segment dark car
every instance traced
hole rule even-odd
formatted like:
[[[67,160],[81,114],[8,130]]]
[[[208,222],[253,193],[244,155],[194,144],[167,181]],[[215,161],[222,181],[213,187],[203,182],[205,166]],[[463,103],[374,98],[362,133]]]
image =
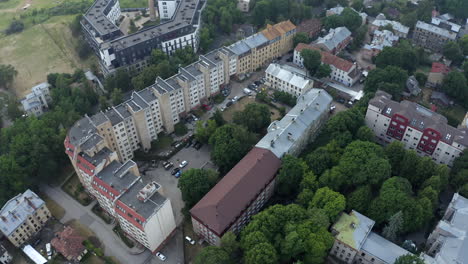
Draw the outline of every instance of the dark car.
[[[346,101],[342,98],[338,98],[336,101],[339,103],[344,104],[345,102]]]
[[[177,167],[173,169],[171,173],[173,175],[174,175],[181,170],[180,169],[180,168]]]
[[[175,141],[171,143],[172,148],[173,147],[175,146],[180,142],[177,141]]]
[[[256,81],[253,83],[257,86],[260,86],[262,84],[261,81]]]
[[[233,103],[231,100],[226,103],[226,107],[228,107],[232,105]]]
[[[203,144],[201,142],[197,142],[194,146],[195,149],[198,150],[202,147]]]
[[[248,87],[248,88],[252,90],[256,88],[257,87],[253,84],[249,84]]]

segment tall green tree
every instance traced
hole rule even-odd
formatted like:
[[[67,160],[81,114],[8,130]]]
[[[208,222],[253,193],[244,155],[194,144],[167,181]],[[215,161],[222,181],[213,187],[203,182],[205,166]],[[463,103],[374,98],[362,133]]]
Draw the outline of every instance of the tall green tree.
[[[345,197],[341,194],[332,190],[327,187],[324,187],[317,190],[312,200],[309,204],[309,208],[316,208],[323,209],[327,215],[332,222],[337,217],[339,213],[345,209],[346,203]]]
[[[230,257],[228,253],[221,248],[219,247],[213,246],[209,246],[204,248],[200,251],[200,252],[196,257],[194,263],[197,264],[213,264],[230,263]]]
[[[403,227],[403,215],[402,211],[400,211],[395,214],[391,216],[389,220],[387,225],[384,228],[382,234],[384,237],[391,241],[396,242],[396,240]]]
[[[274,247],[269,243],[261,243],[256,245],[252,248],[247,251],[245,255],[245,263],[248,264],[274,264],[278,263],[278,258],[277,253]]]
[[[424,260],[419,257],[419,256],[411,254],[406,254],[408,255],[404,255],[397,258],[394,264],[423,264],[425,263]]]
[[[6,88],[10,88],[9,87],[18,73],[16,69],[11,65],[8,65],[0,64],[0,87]]]
[[[463,61],[464,58],[462,50],[461,51],[460,47],[457,42],[451,41],[444,46],[443,51],[443,55],[448,59],[457,64]]]
[[[298,34],[297,32],[293,39],[293,46],[295,47],[300,43],[308,44],[310,41],[310,40],[307,34],[303,32],[299,32]]]
[[[219,175],[216,171],[209,169],[196,169],[192,168],[187,170],[183,172],[179,180],[178,185],[181,191],[182,195],[182,199],[184,200],[186,208],[188,209],[194,206],[217,182]]]
[[[442,90],[450,96],[464,103],[465,107],[466,105],[465,100],[468,99],[468,89],[467,80],[463,74],[462,73],[455,71],[451,71],[453,72],[448,73],[446,77],[444,79],[442,85]]]
[[[321,56],[319,52],[315,50],[314,50],[305,49],[301,51],[301,56],[303,59],[303,64],[305,68],[309,73],[309,74],[313,76],[316,72],[318,69],[321,63]]]
[[[299,158],[289,155],[287,155],[282,158],[282,163],[281,168],[277,176],[277,193],[281,196],[289,196],[297,194],[301,182],[304,176],[308,170],[308,168],[305,162]]]
[[[255,133],[259,133],[263,131],[271,122],[270,113],[269,107],[263,104],[253,103],[249,103],[242,112],[234,112],[233,119],[234,123],[241,125],[245,127],[250,131]]]

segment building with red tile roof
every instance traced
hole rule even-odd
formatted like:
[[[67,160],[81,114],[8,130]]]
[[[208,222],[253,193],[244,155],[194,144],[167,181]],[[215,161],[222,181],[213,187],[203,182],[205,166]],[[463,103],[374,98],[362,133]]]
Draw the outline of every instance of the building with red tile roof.
[[[53,247],[69,261],[74,261],[79,262],[82,258],[87,252],[87,251],[83,244],[84,238],[78,234],[79,233],[70,226],[66,226],[64,230],[56,233],[56,237],[52,239],[51,244]]]
[[[439,87],[442,83],[445,76],[451,71],[449,67],[442,63],[438,62],[434,62],[431,69],[430,74],[429,72],[427,83],[426,81],[426,86],[433,88]]]
[[[317,19],[313,18],[311,19],[305,20],[300,23],[297,27],[297,33],[305,33],[307,34],[309,38],[313,38],[317,36],[322,28],[322,23],[320,19]]]

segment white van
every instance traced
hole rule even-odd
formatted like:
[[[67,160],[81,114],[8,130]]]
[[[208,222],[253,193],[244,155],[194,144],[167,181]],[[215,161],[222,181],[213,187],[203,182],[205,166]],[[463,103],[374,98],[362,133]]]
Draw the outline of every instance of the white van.
[[[50,260],[52,256],[52,250],[51,245],[52,244],[48,243],[46,245],[46,250],[48,259]]]
[[[252,90],[248,89],[249,88],[244,88],[243,92],[247,95],[251,95],[252,94]]]

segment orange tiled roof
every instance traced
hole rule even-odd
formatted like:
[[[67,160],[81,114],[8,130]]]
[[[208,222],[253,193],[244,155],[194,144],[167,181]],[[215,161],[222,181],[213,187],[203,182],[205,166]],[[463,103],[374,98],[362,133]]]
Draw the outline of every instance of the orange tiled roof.
[[[347,72],[351,69],[354,64],[351,62],[347,60],[343,59],[328,52],[323,51],[317,48],[303,43],[299,43],[296,47],[295,50],[299,52],[300,52],[304,49],[316,50],[320,52],[321,54],[321,61],[325,64],[332,65],[337,68],[346,72]]]
[[[262,30],[261,32],[267,39],[271,40],[276,38],[279,37],[287,32],[296,28],[296,27],[291,21],[287,20],[288,21],[283,21],[274,25],[270,25],[268,24],[266,29]]]

